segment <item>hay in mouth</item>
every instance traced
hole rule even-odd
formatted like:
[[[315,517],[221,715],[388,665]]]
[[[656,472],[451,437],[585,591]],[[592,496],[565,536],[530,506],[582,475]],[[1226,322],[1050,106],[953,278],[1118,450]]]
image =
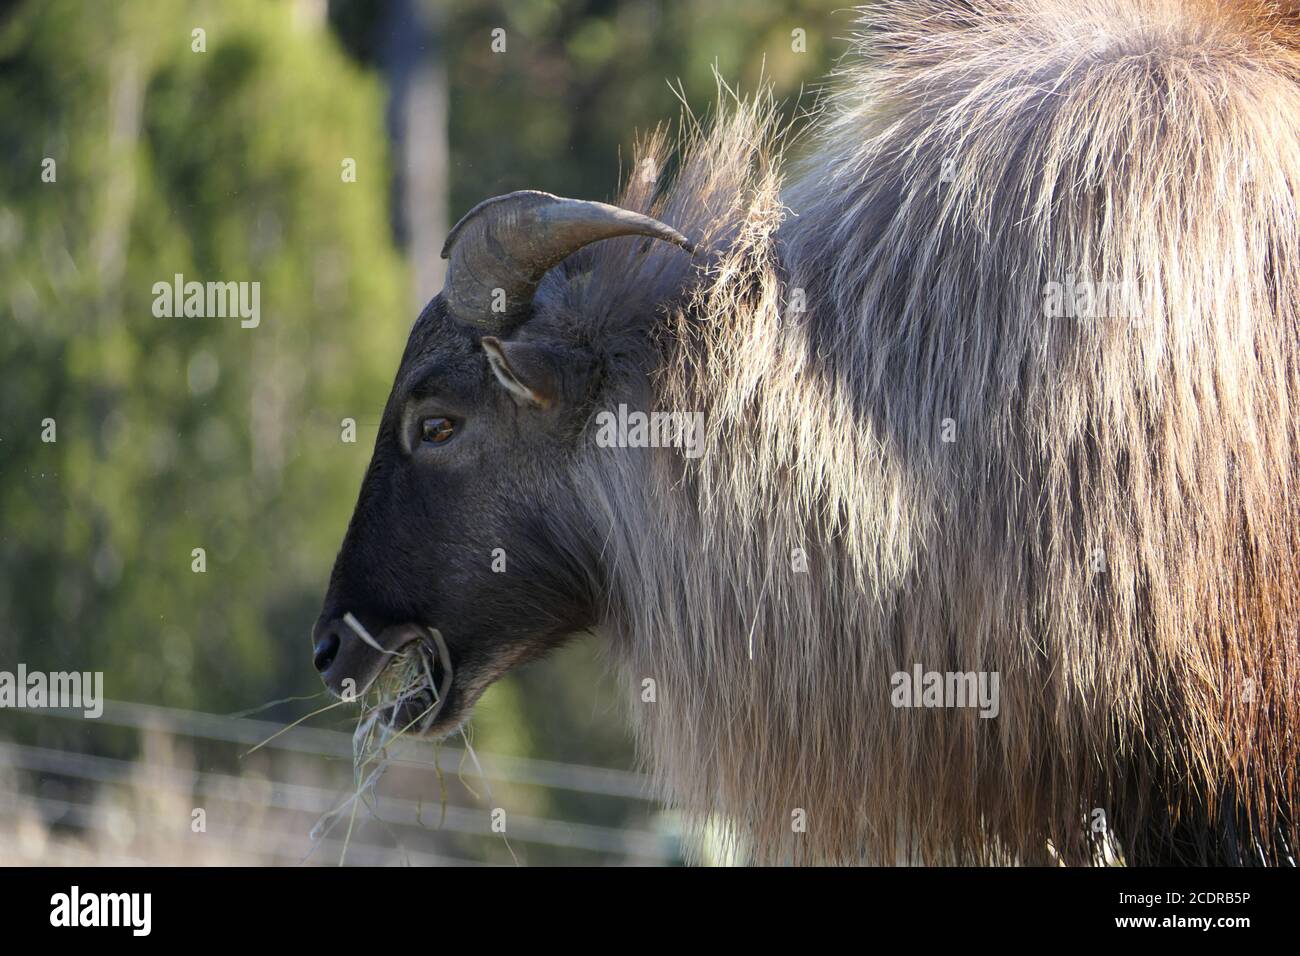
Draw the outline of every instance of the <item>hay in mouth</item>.
[[[454,676],[450,655],[441,632],[432,627],[423,628],[430,638],[432,646],[421,637],[414,638],[397,652],[387,651],[372,637],[352,614],[348,612],[343,619],[362,640],[393,658],[372,684],[369,695],[376,700],[371,706],[363,707],[362,726],[370,718],[375,718],[390,731],[399,736],[412,729],[422,733],[434,725],[448,698]]]
[[[363,641],[393,658],[367,690],[353,738],[354,792],[337,807],[320,818],[310,834],[316,846],[347,812],[348,828],[338,865],[343,865],[354,827],[358,806],[364,804],[372,817],[383,822],[377,811],[376,787],[395,756],[390,747],[414,729],[419,734],[433,727],[442,713],[451,691],[454,674],[449,651],[441,632],[431,626],[422,628],[429,640],[417,635],[398,651],[387,651],[366,630],[350,612],[343,619]],[[492,790],[463,725],[459,729],[466,752],[479,776],[488,800],[492,800]],[[447,792],[441,769],[435,758],[434,766],[439,782],[441,808],[445,817]],[[501,837],[517,866],[519,861],[507,839]],[[461,776],[462,783],[478,797]]]
[[[441,713],[451,688],[454,674],[446,643],[437,628],[425,628],[430,640],[416,637],[397,652],[385,650],[349,612],[344,619],[360,639],[393,658],[367,690],[353,737],[354,791],[344,802],[321,818],[312,829],[311,838],[317,845],[347,812],[348,826],[339,865],[343,864],[355,824],[358,805],[365,804],[371,815],[377,817],[375,802],[376,787],[393,758],[391,746],[414,729],[418,734],[433,726]],[[445,812],[445,786],[442,790]]]

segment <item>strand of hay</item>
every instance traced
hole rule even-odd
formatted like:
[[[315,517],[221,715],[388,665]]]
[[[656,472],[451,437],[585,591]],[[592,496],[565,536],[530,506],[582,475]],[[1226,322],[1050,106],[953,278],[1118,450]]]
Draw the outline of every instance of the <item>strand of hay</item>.
[[[241,759],[250,755],[272,741],[295,727],[316,716],[343,705],[348,701],[340,700],[311,712],[277,731],[241,755]]]
[[[263,712],[273,707],[288,703],[294,703],[306,700],[313,700],[327,694],[328,690],[323,690],[315,694],[292,696],[270,701],[252,708],[224,715],[228,719],[243,719]]]

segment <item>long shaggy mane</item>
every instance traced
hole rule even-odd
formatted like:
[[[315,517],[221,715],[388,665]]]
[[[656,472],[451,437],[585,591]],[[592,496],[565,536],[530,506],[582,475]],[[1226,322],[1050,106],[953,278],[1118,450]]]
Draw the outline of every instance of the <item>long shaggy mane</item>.
[[[700,820],[727,819],[736,849],[753,862],[1092,863],[1117,853],[1129,862],[1295,862],[1300,735],[1300,269],[1300,22],[1293,4],[1155,0],[884,0],[868,6],[828,98],[792,147],[767,100],[728,101],[709,124],[687,123],[669,186],[665,136],[649,138],[621,204],[658,216],[701,242],[699,257],[631,239],[595,245],[547,282],[606,345],[610,383],[601,403],[705,412],[708,450],[697,460],[666,449],[637,455],[590,447],[576,467],[612,568],[607,630],[629,682],[642,751],[668,799]],[[894,707],[890,676],[924,670],[998,673],[1001,712]],[[1048,316],[1048,284],[1088,281],[1131,289],[1137,308],[1122,316]],[[618,312],[641,309],[648,327],[610,329]]]

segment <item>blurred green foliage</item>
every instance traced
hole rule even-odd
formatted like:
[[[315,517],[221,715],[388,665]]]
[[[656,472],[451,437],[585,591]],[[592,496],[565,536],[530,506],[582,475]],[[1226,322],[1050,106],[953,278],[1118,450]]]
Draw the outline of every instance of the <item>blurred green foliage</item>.
[[[32,0],[0,7],[0,507],[0,666],[105,671],[107,696],[210,711],[233,711],[321,688],[309,664],[308,635],[356,495],[411,318],[408,265],[395,245],[383,62],[389,0],[332,0],[323,22],[307,0]],[[717,101],[715,73],[747,92],[766,77],[791,113],[801,90],[825,75],[849,21],[827,0],[616,2],[609,0],[411,0],[426,4],[448,90],[451,217],[490,195],[525,187],[596,199],[614,197],[635,136],[681,113],[676,84],[697,113]],[[632,760],[615,688],[602,677],[597,641],[585,640],[506,679],[486,696],[475,722],[478,747],[520,755],[626,767]],[[261,324],[245,330],[236,318],[155,318],[152,287],[180,273],[188,280],[261,282]],[[531,796],[536,810],[607,824],[612,805],[564,792]],[[77,729],[72,721],[43,724],[45,743]],[[356,444],[339,440],[346,416],[359,422]],[[492,52],[492,30],[505,29],[506,52]],[[206,572],[192,571],[195,547],[206,550]],[[356,161],[356,183],[340,175],[345,157]],[[41,180],[46,159],[55,160],[55,182]],[[205,53],[192,49],[197,27],[205,30]],[[41,440],[53,418],[57,441]]]
[[[247,0],[218,4],[94,4],[57,0],[20,6],[0,33],[0,114],[6,118],[0,168],[0,621],[4,658],[46,669],[103,669],[110,696],[228,711],[309,686],[307,633],[369,449],[339,441],[341,418],[376,421],[405,335],[404,265],[389,239],[382,87],[374,75],[350,63],[327,32],[297,29],[287,5]],[[245,330],[236,318],[155,318],[152,286],[179,273],[189,280],[260,281],[261,323]],[[191,52],[194,25],[206,29],[206,54]],[[358,183],[343,182],[342,158],[357,160]],[[206,573],[192,571],[194,548],[206,549]],[[44,419],[54,419],[57,441],[42,442]],[[54,159],[55,182],[40,178],[46,157]]]
[[[637,134],[677,120],[684,101],[696,115],[707,113],[718,99],[717,78],[743,93],[753,93],[762,81],[770,84],[787,117],[814,101],[818,86],[844,45],[834,38],[847,34],[851,21],[842,3],[825,0],[511,0],[506,2],[443,0],[446,12],[443,52],[448,62],[452,164],[451,205],[454,216],[486,196],[524,187],[593,199],[613,198],[618,192],[621,158],[624,175]],[[492,52],[491,31],[505,29],[506,52]]]

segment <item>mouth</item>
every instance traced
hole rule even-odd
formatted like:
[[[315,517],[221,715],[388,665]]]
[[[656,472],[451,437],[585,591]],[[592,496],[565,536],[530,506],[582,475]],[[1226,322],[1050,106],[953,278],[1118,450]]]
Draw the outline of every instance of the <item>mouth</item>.
[[[353,615],[347,614],[344,621],[363,641],[382,652],[387,658],[367,689],[378,701],[366,709],[392,734],[423,736],[444,734],[458,726],[455,698],[455,671],[446,641],[436,628],[413,624],[387,629],[375,641]],[[385,648],[403,640],[394,652]],[[392,631],[399,632],[395,640]]]
[[[454,691],[454,671],[445,641],[436,629],[426,628],[427,638],[422,636],[405,644],[373,684],[380,700],[373,710],[379,714],[380,721],[393,733],[423,735],[434,733],[455,720]]]

